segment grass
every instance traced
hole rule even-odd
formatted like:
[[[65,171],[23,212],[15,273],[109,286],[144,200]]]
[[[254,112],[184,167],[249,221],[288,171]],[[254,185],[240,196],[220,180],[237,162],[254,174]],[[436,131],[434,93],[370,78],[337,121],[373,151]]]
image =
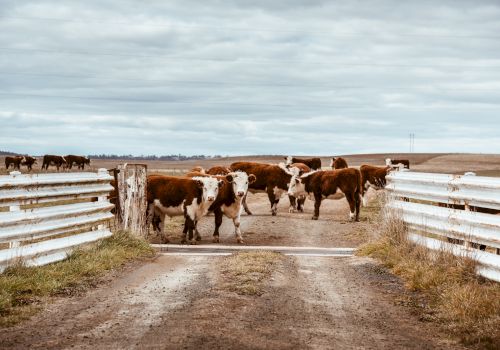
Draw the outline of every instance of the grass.
[[[28,267],[20,265],[10,267],[0,274],[0,326],[4,327],[13,325],[36,313],[42,303],[47,297],[59,295],[72,295],[77,294],[97,284],[98,278],[107,271],[118,267],[133,259],[154,256],[154,251],[146,241],[135,237],[126,232],[117,232],[112,236],[89,246],[80,248],[74,251],[66,260],[59,262],[39,267]]]
[[[253,252],[242,252],[235,254],[223,259],[221,270],[222,275],[224,280],[222,284],[222,288],[236,293],[242,295],[262,295],[264,291],[264,282],[269,279],[273,272],[284,257],[278,253],[266,251],[255,251]]]
[[[465,344],[484,349],[498,349],[500,344],[500,284],[481,278],[475,274],[476,263],[473,259],[459,258],[446,251],[432,252],[407,240],[407,233],[405,225],[399,217],[387,213],[378,230],[380,235],[376,240],[361,247],[357,254],[371,256],[379,260],[396,275],[400,276],[409,290],[416,293],[411,293],[415,301],[412,305],[421,305],[419,310],[422,314],[422,318],[440,324],[447,333],[458,338]],[[422,305],[420,298],[426,300]]]

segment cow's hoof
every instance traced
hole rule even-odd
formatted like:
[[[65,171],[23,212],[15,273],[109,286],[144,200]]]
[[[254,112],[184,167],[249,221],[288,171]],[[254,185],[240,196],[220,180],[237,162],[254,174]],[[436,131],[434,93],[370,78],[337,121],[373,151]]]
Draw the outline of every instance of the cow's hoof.
[[[219,237],[220,236],[214,236],[212,242],[215,243],[219,243],[220,242]]]
[[[312,220],[318,220],[318,216],[314,216],[313,215]]]
[[[181,239],[181,244],[187,244],[187,242],[184,238],[182,241]]]
[[[304,211],[302,208],[298,210],[299,212],[303,213]]]
[[[244,244],[245,243],[242,238],[237,238],[237,243],[240,244]]]
[[[295,208],[291,207],[290,207],[288,211],[290,213],[294,213],[295,212]]]
[[[196,239],[196,241],[201,241],[201,236],[197,236]]]
[[[276,216],[277,214],[277,213],[273,211],[272,214],[272,216]]]
[[[163,238],[161,241],[162,244],[168,244],[170,242],[168,238]]]
[[[196,245],[197,244],[195,240],[192,240],[188,243],[191,245]]]
[[[253,215],[252,212],[248,211],[246,211],[246,214],[249,215]]]

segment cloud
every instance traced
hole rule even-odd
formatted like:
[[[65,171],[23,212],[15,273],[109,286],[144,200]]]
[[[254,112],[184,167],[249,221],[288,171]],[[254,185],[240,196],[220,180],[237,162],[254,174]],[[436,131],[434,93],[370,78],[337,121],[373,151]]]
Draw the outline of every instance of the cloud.
[[[500,107],[499,82],[500,6],[496,1],[399,2],[384,0],[369,2],[291,1],[185,1],[151,2],[146,6],[133,1],[90,1],[75,3],[6,0],[0,9],[0,148],[25,153],[126,153],[243,154],[254,153],[332,154],[362,152],[405,151],[408,147],[408,133],[416,133],[416,151],[489,152],[499,150],[495,137],[500,130],[497,120]]]

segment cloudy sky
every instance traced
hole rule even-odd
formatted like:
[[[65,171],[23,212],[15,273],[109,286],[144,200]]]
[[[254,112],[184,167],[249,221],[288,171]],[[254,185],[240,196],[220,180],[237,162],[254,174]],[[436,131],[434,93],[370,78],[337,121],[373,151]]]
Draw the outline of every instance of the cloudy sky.
[[[500,1],[336,1],[324,0],[144,1],[103,0],[72,1],[38,0],[30,1],[0,0],[0,149],[23,153],[214,154],[316,154],[323,155],[374,152],[404,152],[409,150],[409,133],[415,133],[415,152],[473,152],[500,153]]]

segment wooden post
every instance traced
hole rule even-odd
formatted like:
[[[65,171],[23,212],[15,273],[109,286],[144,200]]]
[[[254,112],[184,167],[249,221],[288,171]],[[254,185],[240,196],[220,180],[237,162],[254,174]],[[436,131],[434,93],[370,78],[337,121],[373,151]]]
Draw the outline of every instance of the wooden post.
[[[147,207],[146,196],[146,188],[147,166],[143,164],[122,164],[117,167],[118,172],[117,177],[117,185],[119,206],[116,208],[120,218],[119,224],[121,229],[129,230],[134,234],[141,236],[146,235],[146,211]]]

